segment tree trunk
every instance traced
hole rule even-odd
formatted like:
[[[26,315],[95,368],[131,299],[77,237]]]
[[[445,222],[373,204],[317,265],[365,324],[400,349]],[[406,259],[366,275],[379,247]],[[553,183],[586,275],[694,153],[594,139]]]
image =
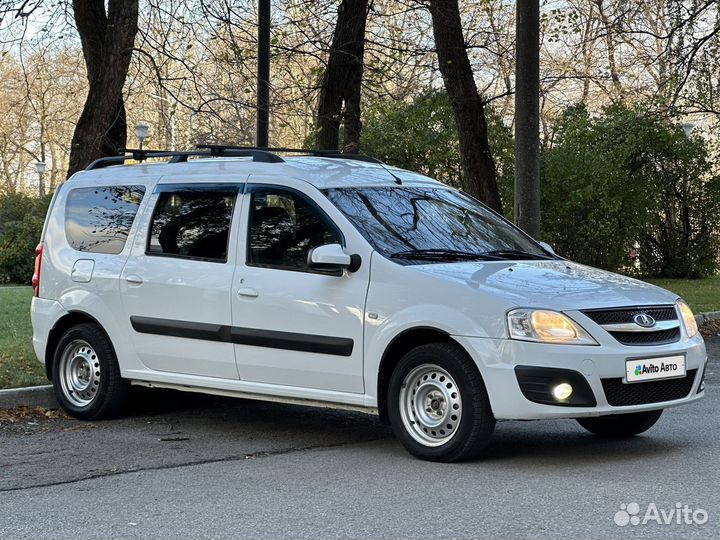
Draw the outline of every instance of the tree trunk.
[[[346,153],[358,153],[362,126],[361,117],[361,88],[363,68],[362,62],[352,69],[346,85],[344,96],[345,108],[343,118],[344,122],[343,131],[343,147],[342,151]]]
[[[101,152],[101,156],[116,155],[118,149],[127,147],[127,122],[123,96],[121,96],[115,106],[111,124],[102,140],[103,142]]]
[[[540,142],[539,138],[540,126],[539,39],[540,17],[539,0],[528,0],[518,3],[516,14],[516,73],[515,114],[515,166],[514,211],[515,223],[528,234],[539,239],[541,222],[540,191]]]
[[[599,17],[603,25],[604,29],[607,52],[609,70],[615,94],[610,96],[613,101],[623,101],[624,93],[623,87],[619,77],[616,59],[615,35],[615,31],[604,9],[604,0],[596,0],[595,3],[598,9]]]
[[[73,0],[73,7],[75,19],[80,37],[88,75],[89,89],[85,104],[73,136],[68,173],[68,177],[100,157],[116,154],[118,149],[126,145],[127,135],[125,110],[122,93],[131,58],[138,23],[138,0],[109,0],[107,14],[103,0]]]
[[[593,4],[589,2],[588,6],[587,19],[584,26],[584,32],[582,36],[581,54],[582,62],[583,88],[582,92],[581,103],[587,104],[589,96],[594,48],[591,37],[594,19],[593,14]]]
[[[318,135],[318,148],[336,150],[339,146],[340,121],[344,119],[344,149],[355,152],[358,150],[361,127],[360,118],[360,99],[364,57],[365,29],[369,6],[369,0],[343,0],[338,9],[338,16],[332,42],[329,53],[328,64],[324,74],[319,97],[317,121]],[[345,105],[345,113],[343,118],[343,101]]]
[[[440,71],[453,108],[458,130],[463,174],[463,189],[471,195],[477,198],[497,212],[502,212],[502,205],[497,184],[495,164],[490,150],[483,102],[476,87],[464,40],[458,4],[457,0],[430,0],[429,4]]]

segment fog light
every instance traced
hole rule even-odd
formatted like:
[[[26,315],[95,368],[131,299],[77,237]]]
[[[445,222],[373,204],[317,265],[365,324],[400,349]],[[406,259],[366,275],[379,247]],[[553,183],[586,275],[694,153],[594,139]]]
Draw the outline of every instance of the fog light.
[[[570,384],[566,383],[562,383],[557,385],[552,389],[552,393],[555,398],[559,401],[565,401],[571,396],[573,392],[573,388]]]

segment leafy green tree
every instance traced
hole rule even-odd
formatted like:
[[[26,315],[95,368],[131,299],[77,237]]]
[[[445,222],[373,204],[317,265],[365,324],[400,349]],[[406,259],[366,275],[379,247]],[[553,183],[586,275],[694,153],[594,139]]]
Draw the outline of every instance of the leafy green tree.
[[[638,254],[642,271],[649,275],[663,277],[701,278],[717,273],[720,250],[720,220],[720,177],[711,175],[711,166],[705,141],[699,137],[687,138],[680,128],[675,127],[655,133],[656,152],[649,152],[642,166],[651,181],[650,188],[654,197],[654,205],[647,209],[646,219],[648,226],[642,229],[638,242]]]
[[[0,197],[0,283],[8,283],[29,284],[33,273],[35,253],[35,248],[40,238],[50,198],[35,198],[22,194],[7,194]]]
[[[454,114],[446,92],[432,91],[420,95],[411,101],[401,100],[377,100],[366,105],[361,145],[365,152],[392,165],[419,172],[459,188],[462,186],[462,169],[457,130]],[[505,213],[512,213],[512,200],[514,169],[514,144],[511,129],[505,126],[499,115],[488,106],[485,111],[487,119],[490,144],[497,170],[497,177]]]
[[[650,276],[698,278],[717,272],[718,244],[718,212],[720,208],[720,179],[712,177],[705,142],[700,138],[687,138],[680,127],[639,107],[612,106],[599,117],[591,118],[582,105],[566,109],[557,124],[553,146],[545,150],[543,158],[543,215],[544,237],[563,255],[573,260],[611,270],[618,270]]]

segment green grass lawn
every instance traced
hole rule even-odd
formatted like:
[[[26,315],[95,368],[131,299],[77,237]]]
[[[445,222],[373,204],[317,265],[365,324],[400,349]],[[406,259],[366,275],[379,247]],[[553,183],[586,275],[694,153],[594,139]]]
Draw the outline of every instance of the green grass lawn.
[[[687,301],[695,313],[715,311],[720,311],[720,275],[715,277],[698,280],[668,279],[650,279],[646,281],[671,291],[677,294]]]
[[[0,388],[9,388],[47,384],[44,369],[35,357],[31,342],[32,334],[30,318],[30,303],[32,296],[32,288],[0,287]],[[702,280],[655,279],[648,281],[676,293],[686,299],[695,312],[720,311],[720,276]]]
[[[43,366],[37,361],[32,346],[32,331],[30,317],[30,304],[33,290],[29,287],[15,288],[9,288],[1,287],[0,292],[0,388],[9,388],[47,384]]]

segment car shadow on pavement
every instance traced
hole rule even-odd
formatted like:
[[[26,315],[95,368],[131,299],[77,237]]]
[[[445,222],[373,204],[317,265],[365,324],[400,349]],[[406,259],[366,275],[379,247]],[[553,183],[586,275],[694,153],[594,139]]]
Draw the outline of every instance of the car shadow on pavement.
[[[273,447],[354,445],[387,439],[389,444],[378,445],[371,451],[388,452],[414,460],[394,438],[390,427],[382,424],[378,417],[361,413],[170,390],[134,387],[130,403],[122,417],[115,420],[86,423],[70,419],[42,422],[37,426],[23,426],[26,433],[95,428],[107,433],[122,433],[124,437],[148,438],[164,443],[200,445],[198,450],[203,456],[206,445],[225,446],[224,454],[232,453],[250,441],[254,442],[248,452],[255,451],[267,441]],[[625,439],[610,439],[597,437],[586,432],[572,420],[510,421],[498,423],[493,440],[477,463],[530,463],[542,461],[543,466],[584,465],[602,460],[608,463],[638,463],[647,458],[672,458],[686,452],[692,440],[692,433],[682,428],[686,424],[671,413],[645,434]]]
[[[295,435],[304,437],[319,433],[345,438],[349,432],[359,440],[374,440],[391,436],[390,428],[382,424],[377,416],[356,412],[288,404],[266,401],[227,397],[160,389],[134,388],[131,401],[123,416],[124,423],[150,423],[171,425],[173,430],[182,430],[209,438],[233,436],[241,437],[249,433],[261,432],[276,439],[291,438]]]
[[[212,395],[163,389],[152,389],[143,387],[133,386],[128,404],[123,412],[123,417],[131,417],[164,414],[170,412],[179,412],[191,409],[204,408],[209,408],[220,405],[220,403],[229,399]]]
[[[542,462],[543,466],[555,464],[559,467],[597,463],[599,461],[609,464],[616,462],[626,465],[634,461],[641,462],[646,459],[679,454],[687,450],[688,442],[676,437],[668,437],[661,429],[651,430],[644,434],[625,438],[609,438],[599,437],[586,432],[571,420],[542,420],[529,422],[505,422],[498,424],[493,441],[481,459],[483,462],[496,461],[520,461]]]
[[[132,403],[126,417],[144,421],[150,418],[157,422],[173,423],[176,429],[191,430],[211,438],[216,434],[241,434],[260,430],[269,436],[290,438],[295,434],[311,435],[317,432],[340,435],[350,432],[357,434],[357,442],[392,438],[391,429],[381,423],[377,417],[361,413],[190,393],[168,390],[135,388]],[[499,422],[493,440],[480,461],[536,461],[540,459],[546,464],[556,462],[560,467],[573,463],[593,462],[600,458],[608,462],[632,460],[673,453],[683,448],[683,441],[651,430],[646,434],[624,439],[613,439],[597,437],[586,432],[572,420],[547,420],[527,422]],[[403,452],[398,443],[398,451]]]

